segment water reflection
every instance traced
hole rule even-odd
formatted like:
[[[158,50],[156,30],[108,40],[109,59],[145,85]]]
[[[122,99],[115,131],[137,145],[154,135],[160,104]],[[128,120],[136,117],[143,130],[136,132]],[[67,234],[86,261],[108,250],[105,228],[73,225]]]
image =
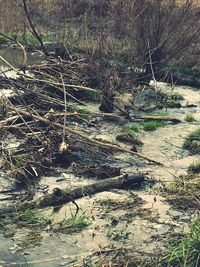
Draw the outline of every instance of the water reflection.
[[[4,58],[10,65],[17,69],[21,67],[23,65],[24,61],[23,53],[21,49],[14,48],[16,49],[10,48],[0,48],[0,56]],[[18,76],[15,70],[14,70],[0,58],[0,76],[5,74],[6,76],[11,78],[15,78]],[[42,61],[43,59],[42,55],[39,53],[35,53],[27,52],[27,64],[30,65],[36,64]]]
[[[23,65],[23,53],[21,49],[4,48],[0,48],[0,56],[2,57],[12,65],[13,67],[18,68]],[[37,64],[35,63],[41,62],[42,58],[40,54],[36,53],[32,53],[28,52],[27,55],[27,64],[30,65]],[[4,71],[11,68],[4,62],[0,59],[0,70],[3,71]]]

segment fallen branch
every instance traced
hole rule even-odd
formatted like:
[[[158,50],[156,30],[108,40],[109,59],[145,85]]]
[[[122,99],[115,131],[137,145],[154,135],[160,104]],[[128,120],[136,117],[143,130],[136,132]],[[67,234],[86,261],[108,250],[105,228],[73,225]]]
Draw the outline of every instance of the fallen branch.
[[[28,75],[20,73],[20,75],[28,79],[26,80],[28,81],[41,82],[47,84],[53,85],[62,86],[62,83],[50,81],[50,80],[37,79],[36,77],[32,77]],[[65,88],[66,87],[74,89],[79,89],[93,92],[97,92],[97,90],[86,86],[79,85],[69,84],[65,84]]]
[[[5,120],[1,120],[0,122],[0,126],[2,127],[8,123],[15,121],[19,118],[21,117],[18,115],[14,115],[14,116],[6,118]]]
[[[22,211],[29,209],[37,209],[49,207],[54,206],[60,206],[80,198],[87,195],[93,195],[93,194],[105,191],[112,189],[117,189],[126,187],[132,185],[136,183],[142,183],[146,177],[142,174],[138,173],[139,174],[126,175],[128,174],[121,175],[113,178],[109,178],[105,180],[99,181],[93,184],[75,188],[70,190],[68,189],[63,189],[63,190],[56,188],[54,189],[53,193],[47,195],[37,200],[30,202],[17,203],[11,205],[3,206],[0,210],[0,216],[5,216],[5,214]]]
[[[148,161],[159,165],[164,165],[159,162],[149,158],[136,152],[134,152],[128,149],[112,144],[99,141],[94,139],[79,132],[73,129],[66,126],[65,127],[66,131],[67,131],[70,133],[78,136],[93,143],[102,147],[113,149],[123,152],[125,152],[143,159]],[[47,119],[35,114],[31,113],[32,119],[33,117],[36,121],[37,120],[41,121],[49,125],[52,125],[57,128],[62,129],[63,129],[63,125],[60,124],[55,122],[52,122]],[[15,108],[15,111],[26,116],[30,116],[29,112],[27,112],[18,108]]]
[[[21,76],[25,78],[26,78],[27,83],[29,80],[29,82],[33,81],[36,82],[40,82],[46,84],[57,86],[63,86],[63,84],[59,82],[55,82],[50,80],[37,79],[37,78],[27,74],[19,73],[19,71],[6,60],[1,56],[0,55],[0,59],[6,64],[14,71]],[[85,91],[97,92],[97,90],[86,86],[80,85],[69,84],[65,84],[65,88],[66,87],[74,89],[87,90]]]

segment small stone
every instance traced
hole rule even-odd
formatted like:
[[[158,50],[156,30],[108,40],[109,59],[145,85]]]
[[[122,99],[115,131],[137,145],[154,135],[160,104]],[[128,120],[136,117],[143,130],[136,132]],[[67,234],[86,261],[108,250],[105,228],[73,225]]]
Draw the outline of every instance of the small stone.
[[[67,255],[65,255],[61,257],[63,258],[61,259],[66,259],[70,256]]]
[[[24,256],[32,254],[29,252],[24,252],[23,254]]]
[[[135,145],[141,146],[143,144],[134,133],[130,132],[125,132],[120,134],[116,137],[116,141],[117,140],[121,142],[125,142],[132,143]]]
[[[10,247],[9,250],[16,250],[17,246],[17,244],[14,244],[13,247]]]
[[[49,226],[48,224],[45,229],[47,231],[49,231],[51,228],[50,224]]]

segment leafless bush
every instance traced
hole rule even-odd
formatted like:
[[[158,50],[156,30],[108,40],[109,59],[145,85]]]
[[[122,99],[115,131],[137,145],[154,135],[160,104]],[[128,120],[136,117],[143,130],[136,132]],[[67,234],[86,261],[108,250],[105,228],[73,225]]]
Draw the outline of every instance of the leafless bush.
[[[57,41],[63,42],[68,46],[76,46],[83,49],[87,53],[91,59],[98,59],[98,62],[105,64],[114,57],[121,61],[126,61],[126,67],[135,67],[146,70],[146,75],[150,80],[152,71],[150,61],[152,61],[153,69],[156,73],[160,71],[163,65],[169,64],[173,59],[187,58],[192,47],[193,53],[197,46],[198,48],[200,28],[200,0],[96,0],[26,0],[30,15],[34,25],[42,35],[49,33],[54,34]],[[22,15],[22,0],[15,1],[11,0],[6,1],[0,0],[1,7],[1,11],[0,27],[3,31],[29,28],[27,21]],[[14,12],[17,16],[13,16]],[[12,20],[15,17],[15,22]]]
[[[6,0],[0,0],[0,30],[4,32],[9,32],[11,28],[13,32],[14,32],[18,31],[21,27],[22,23],[23,20],[21,15],[21,11],[19,7],[19,2],[17,1],[10,0],[4,1]]]
[[[175,0],[143,0],[135,2],[135,9],[136,14],[142,14],[135,20],[132,33],[135,37],[136,56],[139,58],[139,61],[144,62],[147,74],[151,73],[150,61],[149,50],[155,71],[159,71],[162,64],[166,64],[172,59],[177,59],[184,56],[184,53],[194,42],[199,41],[200,33],[199,7],[198,2],[191,0],[180,1]]]

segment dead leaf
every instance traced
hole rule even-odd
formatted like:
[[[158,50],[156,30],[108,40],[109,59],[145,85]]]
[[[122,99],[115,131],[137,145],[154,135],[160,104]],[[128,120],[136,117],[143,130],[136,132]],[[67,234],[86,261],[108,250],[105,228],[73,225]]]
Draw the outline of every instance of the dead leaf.
[[[69,144],[67,144],[64,142],[62,142],[59,147],[59,150],[61,153],[65,151],[69,148]]]

